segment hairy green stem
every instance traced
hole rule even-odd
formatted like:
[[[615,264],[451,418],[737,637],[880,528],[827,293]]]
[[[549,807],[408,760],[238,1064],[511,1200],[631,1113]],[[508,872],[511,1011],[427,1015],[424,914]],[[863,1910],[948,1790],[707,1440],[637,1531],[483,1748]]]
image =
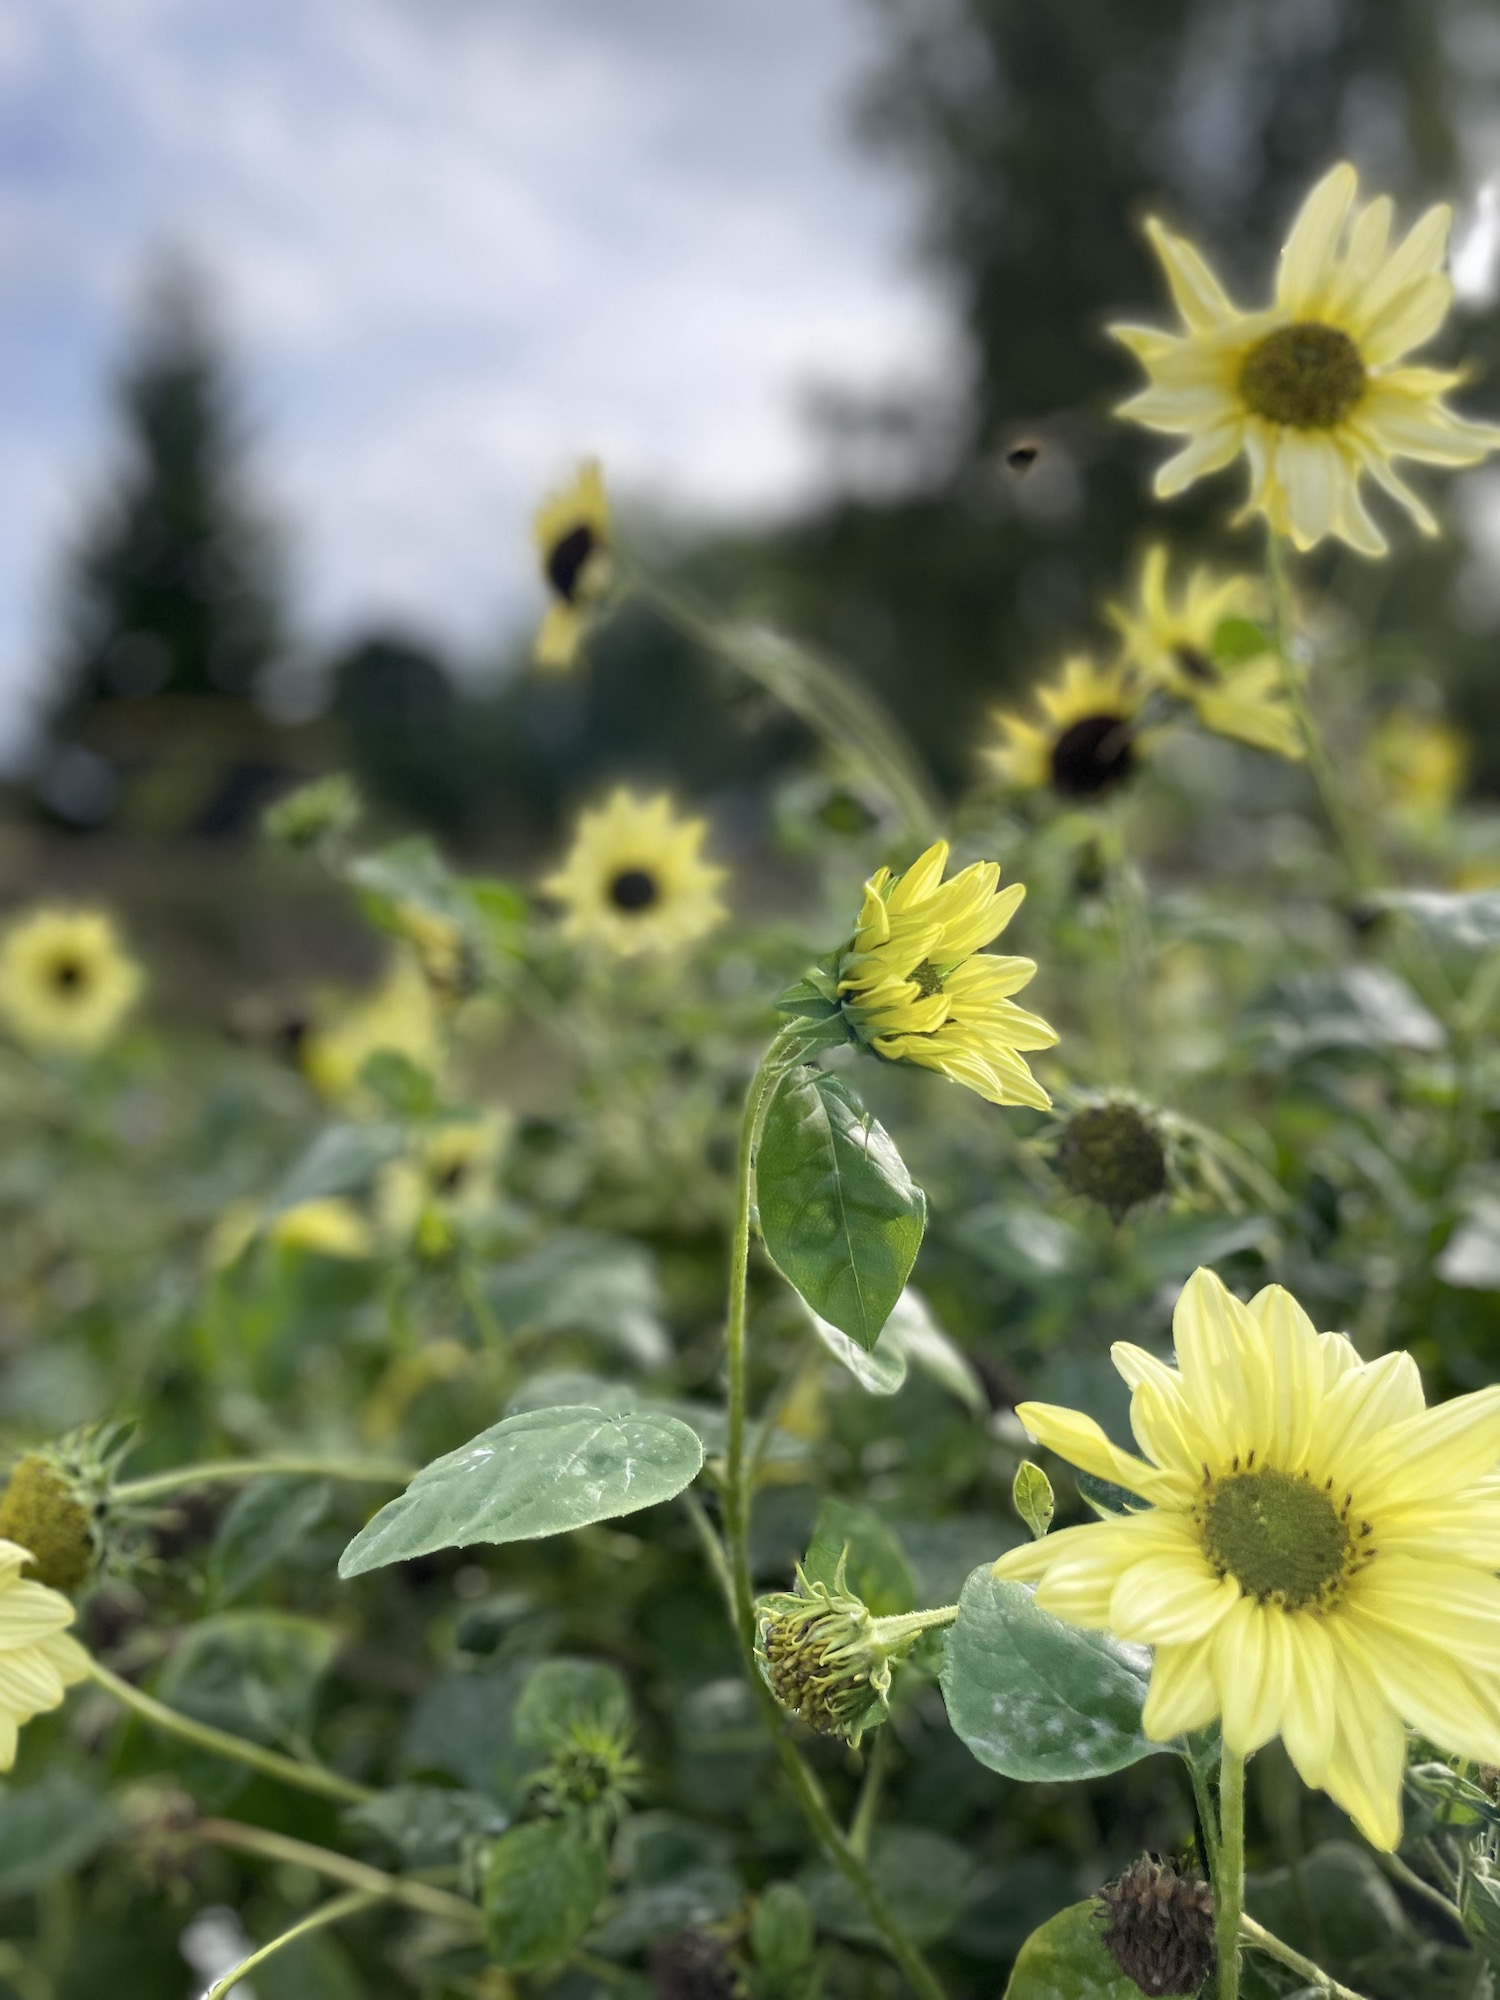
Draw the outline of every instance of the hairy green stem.
[[[897,724],[871,689],[832,660],[767,629],[720,620],[689,602],[683,595],[632,566],[625,577],[626,588],[686,636],[735,667],[804,721],[842,760],[854,759],[887,795],[914,834],[928,841],[934,838],[943,816],[940,802],[912,754]]]
[[[227,2000],[244,1977],[283,1949],[305,1936],[372,1907],[379,1899],[376,1895],[360,1892],[350,1892],[332,1899],[256,1949],[214,1982],[205,1992],[202,2000]]]
[[[113,1673],[96,1660],[89,1659],[91,1679],[146,1722],[205,1751],[226,1758],[301,1789],[346,1803],[367,1804],[377,1793],[318,1765],[306,1763],[180,1713]]]
[[[439,1920],[470,1927],[482,1926],[483,1915],[474,1903],[430,1883],[391,1874],[321,1846],[267,1829],[233,1820],[207,1818],[198,1822],[195,1830],[202,1839],[254,1855],[270,1862],[306,1868],[369,1897],[397,1902]]]
[[[1334,1978],[1315,1963],[1283,1942],[1250,1917],[1242,1915],[1239,1921],[1238,1936],[1243,1943],[1281,1963],[1330,2000],[1363,2000],[1361,1996]]]
[[[1183,1759],[1187,1764],[1192,1784],[1199,1828],[1205,1847],[1203,1862],[1211,1882],[1217,1884],[1219,1860],[1219,1844],[1217,1812],[1209,1790],[1206,1775],[1197,1760],[1190,1755]]]
[[[407,1485],[415,1475],[416,1468],[388,1460],[353,1461],[325,1460],[312,1457],[289,1456],[276,1458],[209,1461],[118,1483],[111,1490],[112,1500],[135,1504],[197,1485],[251,1480],[274,1476],[305,1476],[344,1480],[356,1483]]]
[[[1219,1812],[1218,1866],[1214,1882],[1216,1945],[1218,1961],[1218,2000],[1239,2000],[1240,1943],[1244,1887],[1244,1817],[1245,1761],[1225,1744],[1221,1758]]]
[[[881,1792],[890,1759],[890,1747],[894,1739],[890,1727],[881,1727],[876,1732],[847,1836],[850,1849],[862,1861],[868,1861],[870,1842]]]

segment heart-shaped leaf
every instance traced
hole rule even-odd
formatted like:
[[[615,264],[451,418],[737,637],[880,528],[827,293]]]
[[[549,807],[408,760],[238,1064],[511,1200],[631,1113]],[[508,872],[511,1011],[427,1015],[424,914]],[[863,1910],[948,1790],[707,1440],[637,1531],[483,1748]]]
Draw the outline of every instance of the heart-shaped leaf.
[[[613,1416],[590,1406],[562,1406],[524,1412],[507,1418],[420,1471],[405,1493],[382,1508],[345,1550],[338,1571],[345,1578],[443,1548],[539,1538],[636,1511],[674,1497],[695,1479],[704,1459],[701,1441],[687,1425],[664,1413],[636,1412]]]
[[[1021,1948],[1005,1991],[1005,2000],[1143,2000],[1142,1989],[1119,1969],[1100,1938],[1099,1901],[1093,1899],[1064,1908],[1032,1934]]]

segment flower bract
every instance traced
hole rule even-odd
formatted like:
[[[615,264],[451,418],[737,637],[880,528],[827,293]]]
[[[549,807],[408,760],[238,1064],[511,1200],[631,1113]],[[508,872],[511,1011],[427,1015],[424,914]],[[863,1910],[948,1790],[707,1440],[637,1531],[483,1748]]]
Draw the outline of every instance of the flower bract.
[[[1121,406],[1121,413],[1152,429],[1185,436],[1189,442],[1156,473],[1156,493],[1166,498],[1244,454],[1251,484],[1245,514],[1263,514],[1274,531],[1307,550],[1331,534],[1368,555],[1384,554],[1387,542],[1365,506],[1361,483],[1365,473],[1408,511],[1424,532],[1436,533],[1437,521],[1394,469],[1400,458],[1450,467],[1473,465],[1500,446],[1500,429],[1454,414],[1443,399],[1464,380],[1462,372],[1411,365],[1405,358],[1437,334],[1452,299],[1452,284],[1444,266],[1452,211],[1442,204],[1429,209],[1398,242],[1391,243],[1393,203],[1385,196],[1358,206],[1356,170],[1343,162],[1318,182],[1304,202],[1281,254],[1273,304],[1248,312],[1233,304],[1196,248],[1152,219],[1147,226],[1184,324],[1181,333],[1121,324],[1110,330],[1144,364],[1150,385]]]
[[[102,1047],[114,1035],[140,994],[143,982],[142,970],[127,953],[113,919],[102,911],[42,907],[19,919],[0,942],[0,1012],[17,1038],[34,1049],[89,1053]]]
[[[1365,1364],[1345,1335],[1318,1332],[1289,1292],[1272,1285],[1244,1305],[1203,1269],[1184,1286],[1174,1317],[1176,1368],[1125,1342],[1114,1347],[1114,1363],[1132,1390],[1131,1422],[1142,1456],[1117,1448],[1092,1418],[1057,1406],[1024,1403],[1017,1412],[1030,1434],[1076,1466],[1140,1497],[1147,1506],[1094,1525],[1067,1529],[1000,1558],[997,1576],[1037,1580],[1037,1604],[1067,1622],[1155,1648],[1143,1729],[1156,1742],[1220,1722],[1227,1747],[1246,1756],[1279,1735],[1304,1781],[1329,1793],[1378,1848],[1396,1846],[1408,1723],[1448,1752],[1500,1763],[1500,1475],[1500,1388],[1485,1389],[1428,1410],[1414,1361],[1399,1351]]]
[[[1135,770],[1141,745],[1137,726],[1146,691],[1135,671],[1122,664],[1102,669],[1085,654],[1066,658],[1056,680],[1038,688],[1035,697],[1042,719],[1038,722],[1005,710],[993,712],[1000,740],[984,751],[987,763],[1004,784],[1026,790],[1050,788],[1068,799],[1091,800],[1114,789]]]
[[[1261,609],[1262,589],[1257,579],[1243,575],[1217,576],[1202,566],[1193,570],[1175,594],[1168,588],[1168,552],[1158,544],[1146,553],[1135,605],[1110,605],[1107,613],[1120,632],[1127,659],[1145,676],[1191,707],[1199,723],[1210,731],[1296,761],[1306,752],[1286,690],[1282,663],[1268,639],[1257,645],[1252,620]],[[1227,649],[1222,635],[1231,629],[1238,644]]]
[[[998,863],[977,861],[944,882],[949,846],[940,840],[899,877],[883,867],[867,884],[855,936],[837,966],[837,991],[844,1019],[858,1039],[884,1058],[933,1068],[992,1102],[1046,1107],[1051,1102],[1020,1054],[1053,1046],[1058,1036],[1045,1020],[1016,1006],[1010,998],[1036,974],[1035,961],[982,951],[1005,927],[1025,894],[1024,884],[1000,889]]]
[[[562,867],[543,882],[543,890],[564,906],[563,933],[571,941],[623,957],[665,954],[693,944],[717,927],[727,914],[719,893],[727,872],[704,859],[702,850],[707,828],[704,820],[678,818],[666,794],[645,798],[621,787],[600,807],[581,813],[573,841]]]
[[[592,613],[608,588],[612,572],[610,509],[599,463],[590,459],[581,466],[570,485],[545,499],[534,516],[533,531],[543,578],[551,598],[535,640],[534,657],[539,667],[562,672],[575,665]]]

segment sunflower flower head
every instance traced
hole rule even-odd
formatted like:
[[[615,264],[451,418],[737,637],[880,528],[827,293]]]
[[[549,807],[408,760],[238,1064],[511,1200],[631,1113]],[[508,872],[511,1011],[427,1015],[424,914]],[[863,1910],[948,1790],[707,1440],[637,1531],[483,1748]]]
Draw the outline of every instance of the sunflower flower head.
[[[482,1216],[493,1195],[495,1169],[509,1131],[509,1120],[492,1115],[481,1118],[448,1121],[423,1134],[408,1157],[393,1161],[381,1172],[376,1185],[376,1207],[386,1235],[411,1245],[423,1258],[440,1259],[451,1253],[467,1225]]]
[[[0,941],[0,1013],[17,1038],[32,1049],[85,1054],[98,1050],[113,1037],[139,996],[144,982],[141,969],[127,952],[112,917],[100,911],[44,906],[17,920]]]
[[[1319,1333],[1289,1293],[1271,1285],[1245,1305],[1202,1269],[1184,1287],[1174,1315],[1176,1367],[1126,1342],[1114,1346],[1114,1363],[1132,1391],[1131,1422],[1142,1456],[1117,1448],[1093,1419],[1060,1407],[1025,1403],[1017,1412],[1030,1434],[1076,1466],[1143,1498],[1147,1506],[1007,1553],[996,1565],[997,1576],[1036,1581],[1038,1605],[1067,1622],[1155,1648],[1142,1728],[1156,1742],[1219,1722],[1229,1750],[1244,1757],[1279,1735],[1304,1781],[1327,1792],[1381,1850],[1397,1845],[1408,1724],[1445,1750],[1482,1762],[1500,1763],[1500,1576],[1500,1388],[1485,1389],[1428,1410],[1411,1356],[1395,1351],[1366,1364],[1343,1334]]]
[[[1057,1171],[1070,1192],[1099,1204],[1117,1224],[1131,1210],[1164,1194],[1169,1184],[1167,1150],[1164,1135],[1157,1121],[1132,1102],[1118,1100],[1081,1107],[1070,1116],[1062,1130],[1056,1153]]]
[[[570,941],[621,958],[670,955],[698,942],[720,924],[727,913],[719,893],[727,872],[704,859],[702,851],[707,829],[705,820],[679,818],[666,794],[645,798],[620,787],[600,807],[581,813],[572,844],[561,867],[542,883],[543,891],[563,906],[562,934]]]
[[[846,1586],[845,1557],[840,1557],[832,1585],[808,1578],[799,1566],[793,1591],[775,1593],[758,1601],[756,1652],[763,1677],[779,1704],[821,1734],[840,1737],[856,1747],[865,1731],[886,1720],[893,1666],[909,1653],[921,1630],[920,1616],[879,1618]]]
[[[1066,799],[1091,801],[1115,789],[1134,771],[1142,745],[1138,725],[1146,691],[1133,669],[1124,663],[1103,669],[1085,654],[1067,657],[1056,679],[1036,689],[1040,721],[998,709],[992,715],[1000,739],[984,751],[985,761],[1004,785],[1023,790],[1051,789]]]
[[[565,672],[576,663],[592,614],[607,592],[613,572],[610,511],[599,462],[590,459],[581,465],[569,486],[545,498],[534,517],[533,532],[543,579],[551,598],[534,642],[534,658],[539,668]]]
[[[301,1066],[317,1090],[332,1101],[359,1108],[371,1095],[360,1079],[366,1062],[383,1051],[402,1056],[419,1068],[435,1073],[441,1066],[443,1054],[443,1003],[413,947],[398,948],[378,985],[366,995],[333,1012],[302,1038],[297,1052]]]
[[[31,1558],[29,1550],[11,1540],[0,1540],[0,1652],[6,1671],[0,1682],[0,1770],[11,1770],[15,1760],[20,1727],[36,1715],[59,1707],[67,1688],[88,1677],[88,1655],[66,1629],[73,1623],[74,1607],[64,1595],[22,1575]]]
[[[1175,594],[1168,588],[1168,551],[1158,544],[1146,553],[1135,605],[1108,605],[1107,614],[1120,633],[1126,658],[1147,679],[1190,706],[1202,728],[1295,761],[1305,756],[1304,743],[1286,692],[1282,665],[1271,643],[1253,622],[1262,609],[1263,590],[1257,579],[1243,575],[1218,577],[1202,566],[1193,570]]]
[[[844,1022],[856,1039],[883,1058],[936,1070],[994,1103],[1046,1108],[1050,1101],[1019,1053],[1052,1047],[1058,1036],[1046,1021],[1016,1006],[1010,997],[1030,982],[1037,968],[1033,960],[987,953],[982,949],[1001,933],[1024,896],[1024,884],[999,889],[999,864],[977,861],[944,882],[949,846],[940,840],[899,877],[884,867],[868,881],[854,938],[838,961],[834,985]]]
[[[1263,514],[1274,531],[1306,550],[1332,534],[1367,555],[1383,555],[1388,545],[1365,505],[1360,483],[1366,472],[1430,534],[1437,520],[1394,470],[1398,457],[1449,467],[1473,465],[1500,446],[1500,429],[1459,417],[1443,401],[1464,375],[1406,362],[1440,329],[1453,295],[1445,261],[1452,214],[1446,205],[1433,206],[1393,245],[1393,203],[1383,196],[1360,206],[1356,170],[1342,162],[1307,195],[1282,251],[1273,304],[1250,312],[1234,306],[1196,248],[1152,219],[1147,226],[1184,325],[1180,334],[1123,324],[1110,330],[1141,362],[1151,380],[1119,412],[1150,428],[1189,440],[1156,474],[1157,495],[1168,498],[1244,453],[1251,485],[1243,516]]]

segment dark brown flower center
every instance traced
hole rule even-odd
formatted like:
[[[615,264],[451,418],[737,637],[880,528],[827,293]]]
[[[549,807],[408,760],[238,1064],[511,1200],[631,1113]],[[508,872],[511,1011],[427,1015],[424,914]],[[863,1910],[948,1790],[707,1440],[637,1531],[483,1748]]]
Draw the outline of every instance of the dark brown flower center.
[[[1218,672],[1210,658],[1199,649],[1184,644],[1174,648],[1173,659],[1179,671],[1184,677],[1200,684],[1211,685],[1218,681]]]
[[[1093,796],[1128,776],[1134,761],[1133,734],[1129,721],[1117,715],[1098,715],[1081,718],[1062,731],[1053,745],[1051,755],[1051,777],[1054,788],[1069,796]]]
[[[55,961],[51,970],[51,983],[60,994],[74,994],[85,982],[86,975],[84,966],[76,959],[65,957]]]
[[[659,899],[660,889],[656,878],[644,868],[628,868],[619,873],[611,880],[607,892],[610,900],[618,910],[631,915],[648,908]]]
[[[588,524],[579,524],[560,537],[547,552],[545,568],[547,578],[554,591],[565,603],[572,604],[576,601],[582,574],[599,545],[594,531]]]
[[[1363,395],[1367,376],[1357,345],[1342,330],[1314,321],[1303,321],[1276,330],[1252,347],[1241,368],[1240,392],[1249,409],[1271,422],[1305,430],[1334,428],[1346,417]]]
[[[1232,1576],[1246,1594],[1293,1610],[1323,1598],[1341,1577],[1350,1551],[1350,1529],[1327,1492],[1302,1476],[1268,1469],[1241,1472],[1217,1484],[1202,1516],[1205,1553],[1220,1573]]]

